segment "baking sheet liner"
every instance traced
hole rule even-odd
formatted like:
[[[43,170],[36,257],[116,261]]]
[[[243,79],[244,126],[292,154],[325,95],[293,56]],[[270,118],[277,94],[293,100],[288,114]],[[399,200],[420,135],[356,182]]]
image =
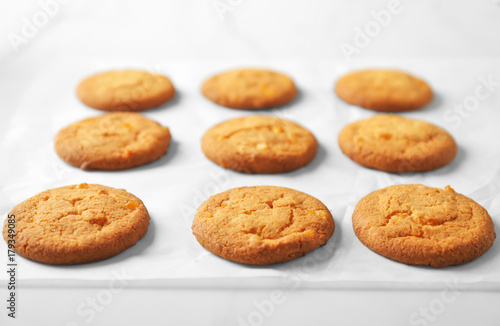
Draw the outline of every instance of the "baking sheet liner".
[[[14,205],[46,189],[85,182],[126,189],[143,200],[151,215],[151,225],[145,237],[125,252],[104,261],[74,266],[53,266],[38,263],[16,256],[19,286],[98,286],[121,278],[133,286],[206,287],[335,288],[438,289],[453,286],[464,289],[500,289],[500,245],[497,241],[487,253],[469,264],[439,269],[397,263],[372,252],[357,240],[352,229],[351,215],[358,200],[370,192],[393,184],[416,183],[439,187],[449,186],[475,200],[489,211],[500,235],[500,127],[500,87],[494,83],[481,89],[488,98],[473,100],[476,89],[486,80],[500,81],[500,61],[457,59],[450,60],[406,59],[388,61],[378,58],[366,58],[351,66],[333,62],[288,61],[210,62],[120,60],[115,58],[88,59],[83,57],[68,59],[54,58],[34,68],[29,78],[17,76],[14,71],[2,78],[24,78],[24,87],[14,94],[5,94],[0,125],[0,212],[3,220]],[[459,156],[449,165],[436,171],[408,174],[391,174],[361,167],[344,156],[337,145],[337,133],[348,123],[377,113],[349,105],[336,97],[333,91],[335,80],[347,71],[365,67],[395,67],[414,73],[428,81],[436,92],[436,98],[427,108],[401,115],[432,122],[448,130],[459,144]],[[173,139],[167,155],[155,162],[125,171],[83,171],[68,165],[58,158],[53,148],[53,139],[58,130],[73,122],[103,113],[84,106],[74,95],[79,79],[98,71],[129,67],[146,69],[168,75],[179,92],[172,102],[155,109],[145,111],[144,115],[170,128]],[[277,185],[293,188],[317,197],[330,208],[336,223],[336,230],[328,244],[294,261],[262,267],[248,266],[224,260],[201,248],[190,231],[195,208],[211,195],[234,187],[251,185]],[[310,165],[294,172],[274,175],[248,175],[222,169],[205,158],[200,147],[200,139],[207,128],[227,119],[252,114],[273,115],[293,120],[312,130],[320,144],[317,156]],[[299,94],[295,101],[282,107],[257,112],[233,110],[218,106],[203,98],[199,90],[201,83],[206,77],[223,70],[243,66],[269,67],[289,74],[297,83]],[[0,262],[7,265],[7,245],[0,240]],[[7,273],[0,273],[0,281],[7,281]]]

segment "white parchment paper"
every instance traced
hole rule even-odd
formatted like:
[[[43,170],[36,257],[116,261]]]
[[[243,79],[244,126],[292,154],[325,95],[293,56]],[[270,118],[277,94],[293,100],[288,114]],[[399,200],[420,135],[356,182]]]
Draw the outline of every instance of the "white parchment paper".
[[[389,260],[371,251],[358,241],[352,230],[351,216],[357,201],[370,192],[393,184],[416,183],[439,187],[449,186],[475,200],[489,211],[500,235],[500,95],[500,61],[463,59],[433,60],[419,58],[387,61],[375,58],[360,59],[352,67],[342,63],[315,61],[269,61],[263,60],[222,62],[164,61],[160,58],[152,59],[121,60],[116,58],[46,58],[43,65],[32,65],[29,77],[10,70],[2,78],[16,80],[24,86],[3,99],[0,127],[0,212],[3,220],[14,205],[46,189],[84,182],[123,188],[141,198],[150,212],[151,224],[147,235],[129,250],[105,261],[75,266],[54,266],[36,263],[17,256],[19,283],[25,286],[79,284],[83,286],[122,278],[136,286],[251,287],[337,287],[358,288],[377,287],[393,289],[458,287],[467,288],[500,289],[500,245],[497,241],[489,251],[475,261],[464,265],[438,269],[406,265]],[[391,67],[404,69],[426,79],[435,90],[436,98],[428,108],[401,115],[429,121],[447,129],[459,144],[459,155],[450,165],[432,172],[409,174],[392,174],[368,169],[355,164],[342,154],[337,143],[337,134],[347,123],[376,114],[368,110],[349,105],[337,98],[333,91],[335,80],[350,70],[364,67]],[[170,77],[179,92],[172,102],[155,109],[145,111],[144,115],[170,128],[173,139],[167,155],[155,162],[131,170],[111,172],[78,170],[60,160],[53,149],[54,136],[62,127],[84,118],[102,114],[79,102],[75,95],[75,88],[80,79],[95,72],[116,68],[143,68],[162,73]],[[336,223],[335,233],[326,246],[291,262],[264,267],[246,266],[221,259],[202,248],[190,232],[195,209],[211,195],[235,187],[248,185],[276,185],[290,187],[317,197],[330,208]],[[200,139],[208,128],[226,119],[251,114],[268,114],[293,120],[312,130],[320,144],[317,156],[310,165],[294,172],[274,175],[248,175],[222,169],[205,158],[200,147]],[[198,88],[205,78],[222,70],[243,66],[269,67],[289,74],[297,84],[300,93],[293,103],[279,108],[256,112],[233,110],[218,106],[203,98]],[[0,262],[7,264],[7,245],[0,240]],[[482,87],[482,100],[477,97],[477,87]],[[0,280],[6,280],[7,273],[0,273]]]

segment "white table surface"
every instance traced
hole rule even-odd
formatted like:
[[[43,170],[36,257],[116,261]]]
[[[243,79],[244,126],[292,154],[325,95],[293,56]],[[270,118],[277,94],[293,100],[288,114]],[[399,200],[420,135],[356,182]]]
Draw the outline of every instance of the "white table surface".
[[[358,243],[348,226],[353,203],[362,195],[381,186],[405,182],[420,182],[442,187],[447,184],[477,200],[489,210],[498,227],[500,220],[500,155],[498,147],[500,112],[500,88],[496,86],[478,108],[458,114],[455,107],[473,94],[482,77],[500,81],[500,1],[492,1],[272,1],[227,0],[215,1],[69,1],[63,4],[44,0],[18,3],[4,2],[0,17],[0,150],[0,211],[3,219],[14,204],[46,188],[87,181],[122,187],[144,199],[155,225],[137,247],[104,263],[67,269],[42,266],[19,258],[17,319],[12,321],[3,307],[0,311],[0,325],[130,325],[134,324],[241,325],[367,325],[500,325],[500,253],[497,243],[485,256],[463,267],[440,270],[410,267],[381,258]],[[230,180],[221,187],[269,183],[298,188],[323,200],[336,218],[337,230],[332,240],[333,256],[309,269],[305,259],[281,267],[258,269],[226,263],[197,247],[188,233],[190,217],[179,214],[178,222],[163,223],[160,219],[164,209],[167,216],[179,213],[180,204],[166,207],[164,196],[189,204],[197,192],[212,181],[205,174],[221,170],[204,159],[197,141],[208,125],[250,112],[239,112],[215,106],[199,95],[199,84],[210,74],[225,69],[244,65],[273,67],[291,74],[301,90],[301,98],[289,106],[259,113],[283,116],[303,123],[313,130],[323,147],[313,165],[300,172],[278,176],[248,176],[229,172]],[[451,131],[460,146],[459,156],[449,167],[432,173],[403,176],[370,171],[354,165],[342,155],[336,144],[336,134],[345,123],[373,114],[368,111],[346,105],[333,94],[335,79],[351,69],[370,66],[397,67],[419,74],[431,83],[438,97],[428,108],[406,116],[427,119]],[[137,67],[165,73],[172,79],[180,94],[173,103],[144,113],[170,127],[175,141],[165,158],[149,166],[121,173],[83,172],[66,165],[51,150],[53,134],[68,123],[101,113],[82,105],[73,93],[79,79],[96,71],[122,67]],[[348,58],[340,48],[355,42],[357,31],[375,23],[374,12],[391,9],[395,13]],[[156,193],[156,174],[169,178],[182,169],[189,157],[197,160],[190,167],[198,169],[184,185],[177,180]],[[181,260],[177,269],[146,260],[161,251],[192,257],[192,266]],[[8,298],[5,274],[0,279],[0,298]],[[141,178],[151,182],[146,189],[137,185]],[[333,184],[332,190],[319,185],[324,179]],[[0,263],[6,267],[6,254],[1,254]],[[123,280],[112,273],[125,273]],[[175,248],[173,239],[185,249]],[[171,274],[161,276],[162,268]]]

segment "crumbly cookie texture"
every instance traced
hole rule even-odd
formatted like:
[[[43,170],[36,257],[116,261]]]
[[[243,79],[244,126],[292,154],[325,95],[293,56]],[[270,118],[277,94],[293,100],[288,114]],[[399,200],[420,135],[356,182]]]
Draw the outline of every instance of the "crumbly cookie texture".
[[[341,77],[337,82],[335,88],[337,95],[347,103],[378,111],[407,111],[419,109],[429,104],[433,98],[433,93],[430,87],[426,82],[403,71],[383,69],[370,69],[351,72]]]
[[[368,167],[389,172],[417,172],[433,170],[449,164],[456,156],[458,148],[452,136],[444,130],[430,123],[424,121],[406,118],[394,115],[377,115],[373,117],[357,121],[346,126],[339,134],[338,142],[342,152],[355,162]]]
[[[93,184],[79,184],[44,191],[26,200],[14,207],[9,216],[15,215],[15,250],[19,255],[32,260],[49,264],[76,264],[92,262],[108,258],[117,254],[132,246],[147,233],[150,218],[146,208],[140,199],[124,190]],[[4,239],[8,242],[9,236],[7,218],[3,230]]]
[[[55,139],[55,150],[62,159],[72,165],[85,170],[97,169],[106,170],[121,170],[141,165],[157,159],[166,154],[170,142],[171,136],[168,128],[162,126],[158,123],[145,117],[138,113],[128,112],[112,112],[77,122],[59,131]]]
[[[420,185],[411,184],[392,186],[372,192],[359,201],[352,216],[354,230],[359,240],[372,250],[386,257],[406,264],[427,265],[438,268],[453,265],[457,265],[472,261],[487,251],[492,245],[496,237],[492,220],[487,211],[473,200],[456,192],[449,185],[443,189]]]
[[[218,194],[211,197],[200,206],[196,212],[192,227],[193,233],[200,244],[213,253],[226,259],[242,263],[256,265],[264,265],[287,261],[300,257],[326,243],[334,231],[335,225],[331,214],[325,205],[317,199],[304,193],[289,188],[270,186],[258,186],[235,188]]]
[[[231,108],[238,109],[259,109],[282,105],[288,103],[294,99],[297,93],[296,87],[291,78],[281,73],[262,69],[237,69],[224,72],[209,78],[203,83],[201,89],[204,96],[217,104]]]
[[[225,168],[248,173],[277,173],[291,171],[306,165],[312,161],[317,152],[318,144],[313,134],[305,128],[294,122],[284,119],[268,116],[249,116],[232,119],[221,123],[209,129],[202,138],[202,150],[208,159]]]
[[[77,95],[81,101],[90,107],[101,110],[110,111],[139,111],[156,107],[172,99],[175,94],[175,89],[171,82],[166,76],[150,73],[146,71],[136,70],[118,70],[99,73],[88,77],[81,81],[77,88]]]

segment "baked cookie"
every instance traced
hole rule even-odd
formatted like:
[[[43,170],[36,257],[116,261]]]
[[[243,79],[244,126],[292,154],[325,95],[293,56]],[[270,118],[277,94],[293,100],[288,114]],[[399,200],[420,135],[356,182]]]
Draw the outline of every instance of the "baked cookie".
[[[453,138],[444,130],[428,122],[400,117],[395,115],[377,115],[373,117],[357,121],[346,126],[339,134],[338,142],[342,152],[354,161],[362,165],[379,170],[391,172],[418,172],[432,170],[445,166],[455,158],[457,151],[457,146]]]
[[[238,109],[258,109],[279,106],[290,102],[295,98],[297,91],[294,83],[291,78],[283,74],[269,70],[257,69],[237,69],[218,74],[205,80],[201,89],[204,96],[217,104],[231,108]]]
[[[248,116],[233,119],[223,122],[209,129],[202,138],[202,150],[208,159],[225,168],[248,173],[277,173],[291,171],[306,165],[313,159],[317,151],[318,144],[313,134],[303,127],[293,122],[284,119],[268,116]]]
[[[256,265],[264,265],[287,261],[300,257],[326,243],[333,233],[335,226],[333,218],[327,207],[317,199],[304,193],[289,188],[269,186],[235,188],[212,196],[199,207],[195,215],[192,227],[193,233],[200,244],[208,250],[223,258],[241,263]]]
[[[372,192],[359,201],[353,213],[353,227],[356,235],[362,243],[372,250],[386,257],[406,264],[427,265],[438,268],[450,265],[457,265],[472,261],[487,251],[492,245],[496,237],[492,220],[487,211],[473,200],[461,194],[456,193],[449,185],[443,189],[435,188],[419,185],[410,184],[392,186]]]
[[[99,116],[82,120],[60,130],[55,139],[55,150],[62,159],[72,165],[85,170],[95,169],[108,170],[116,170],[125,169],[141,165],[157,159],[166,154],[171,138],[169,129],[137,113],[129,112],[112,112]]]
[[[139,111],[159,106],[173,98],[175,91],[174,87],[169,79],[163,75],[150,73],[146,71],[136,70],[120,70],[100,73],[91,76],[81,81],[77,88],[77,95],[81,101],[90,107],[101,110],[110,111]]]
[[[406,111],[419,109],[429,104],[433,98],[433,92],[427,83],[420,79],[401,71],[396,70],[378,69],[371,69],[352,72],[341,77],[337,82],[335,88],[337,95],[347,103],[378,111]]]
[[[132,246],[146,234],[150,218],[146,208],[140,199],[122,189],[116,189],[100,185],[86,183],[46,190],[24,201],[13,208],[5,222],[2,235],[8,244],[13,244],[15,250],[19,255],[32,260],[49,264],[75,264],[86,263],[105,259],[114,256]],[[9,228],[7,222],[12,219],[15,228]]]

